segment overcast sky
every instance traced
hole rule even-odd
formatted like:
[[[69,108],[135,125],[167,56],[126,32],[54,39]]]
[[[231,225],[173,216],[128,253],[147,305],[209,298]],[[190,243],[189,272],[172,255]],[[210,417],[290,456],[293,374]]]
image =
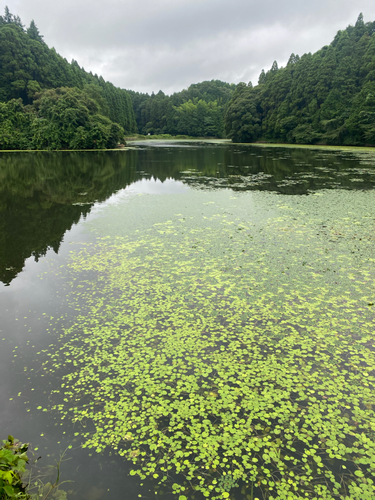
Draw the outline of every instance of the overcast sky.
[[[365,22],[375,20],[375,4],[373,0],[204,0],[8,0],[2,3],[2,12],[7,4],[12,13],[20,16],[23,23],[28,25],[33,18],[46,43],[70,61],[74,58],[87,70],[102,76],[120,87],[149,93],[161,90],[168,94],[187,88],[190,84],[206,80],[217,79],[233,83],[252,81],[255,85],[262,68],[268,70],[276,58],[279,65],[285,65],[292,52],[301,55],[306,52],[313,52],[331,42],[337,31],[355,23],[359,13],[363,12]]]

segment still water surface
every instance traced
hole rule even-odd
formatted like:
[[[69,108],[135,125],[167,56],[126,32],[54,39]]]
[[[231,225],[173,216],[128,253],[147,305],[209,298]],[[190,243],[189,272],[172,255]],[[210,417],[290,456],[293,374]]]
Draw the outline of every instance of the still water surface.
[[[67,446],[70,460],[62,465],[62,476],[75,482],[65,487],[70,497],[89,500],[120,498],[176,498],[170,493],[173,476],[159,493],[152,479],[139,480],[129,474],[133,464],[112,451],[117,446],[82,448],[82,427],[77,421],[78,410],[69,413],[70,402],[92,397],[96,389],[86,380],[79,398],[70,397],[61,380],[70,372],[65,358],[59,370],[48,370],[48,356],[77,356],[77,340],[87,328],[95,338],[94,323],[100,329],[123,329],[121,335],[142,335],[159,314],[157,330],[172,331],[192,310],[191,325],[201,323],[205,334],[214,335],[207,316],[232,332],[245,328],[250,308],[262,310],[255,326],[277,325],[279,337],[285,333],[291,322],[300,334],[316,326],[340,330],[354,336],[374,333],[375,271],[375,154],[368,151],[241,146],[227,144],[154,142],[133,144],[128,150],[115,152],[30,153],[1,153],[0,162],[0,418],[1,440],[9,433],[32,444],[41,456],[40,467],[51,464]],[[232,324],[223,311],[237,318],[237,301],[244,301],[242,324]],[[249,491],[240,487],[231,490],[236,498],[245,498]],[[124,307],[129,318],[138,318],[142,327],[123,318]],[[173,364],[173,353],[159,363]],[[181,317],[174,316],[176,307],[185,308]],[[87,352],[94,353],[96,347],[90,344]],[[68,327],[73,339],[66,337]]]

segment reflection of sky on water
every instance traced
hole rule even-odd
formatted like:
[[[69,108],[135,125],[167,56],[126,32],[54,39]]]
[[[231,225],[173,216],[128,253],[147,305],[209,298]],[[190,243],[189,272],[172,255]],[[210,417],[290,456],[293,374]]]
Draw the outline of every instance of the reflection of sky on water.
[[[190,189],[187,185],[180,181],[178,181],[169,178],[162,182],[158,179],[152,177],[148,179],[144,178],[133,183],[125,188],[120,190],[114,194],[104,202],[99,205],[101,209],[109,205],[116,205],[123,202],[126,199],[133,195],[143,194],[156,195],[179,194],[186,194]]]
[[[129,193],[142,194],[183,194],[187,192],[190,188],[180,181],[176,181],[173,179],[167,179],[163,182],[158,179],[151,177],[151,179],[142,179],[135,182],[126,188],[122,190]]]
[[[132,184],[123,190],[129,192],[137,194],[182,194],[186,193],[190,189],[183,182],[168,178],[163,182],[158,179],[152,177],[149,179],[142,179]]]

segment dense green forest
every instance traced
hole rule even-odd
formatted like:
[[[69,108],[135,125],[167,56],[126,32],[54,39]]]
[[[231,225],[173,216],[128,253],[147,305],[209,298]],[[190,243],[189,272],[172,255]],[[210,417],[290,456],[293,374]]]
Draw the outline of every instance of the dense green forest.
[[[92,149],[113,148],[123,140],[123,136],[135,133],[184,135],[204,137],[211,136],[224,137],[224,114],[237,85],[214,80],[192,85],[187,89],[167,97],[162,91],[151,95],[117,88],[102,78],[87,72],[74,60],[70,63],[46,45],[34,21],[26,29],[18,16],[10,13],[6,6],[4,16],[0,16],[0,149]]]
[[[313,54],[309,53],[302,56],[292,54],[285,68],[279,68],[276,60],[268,72],[262,70],[257,86],[253,87],[252,82],[235,85],[214,80],[192,85],[186,90],[167,97],[162,91],[151,96],[130,91],[139,132],[146,134],[184,134],[203,137],[208,136],[227,137],[236,142],[252,142],[259,141],[287,143],[347,145],[375,145],[375,22],[364,23],[361,13],[355,25],[338,32],[332,43]]]
[[[375,145],[375,22],[364,23],[362,13],[358,18],[356,24],[338,32],[332,43],[313,54],[291,55],[286,66],[279,68],[276,60],[268,72],[262,71],[257,85],[241,83],[237,85],[215,80],[200,82],[170,96],[161,91],[151,95],[118,88],[102,78],[87,72],[74,60],[70,63],[46,45],[34,21],[25,29],[19,17],[10,13],[6,6],[4,16],[0,16],[0,149],[99,149],[116,147],[124,136],[138,132],[145,135],[166,134],[199,137],[227,137],[236,142],[253,142],[257,141],[311,144],[356,145]]]
[[[6,6],[4,16],[0,16],[0,149],[45,149],[110,148],[115,146],[124,136],[137,130],[132,104],[129,94],[124,90],[116,87],[102,78],[87,72],[74,61],[70,63],[46,45],[33,20],[28,28],[24,27],[19,17],[10,13]]]
[[[189,88],[169,96],[160,91],[156,94],[145,94],[128,90],[131,96],[136,119],[139,132],[143,134],[158,134],[187,135],[195,137],[205,137],[209,136],[224,137],[224,117],[227,106],[236,88],[236,84],[230,84],[217,80],[213,80],[190,85]]]
[[[364,23],[361,13],[355,25],[337,33],[332,43],[313,54],[309,53],[301,57],[292,54],[285,68],[278,68],[276,60],[267,74],[262,70],[257,87],[242,82],[238,85],[228,108],[225,120],[225,129],[228,137],[237,142],[249,142],[260,141],[310,144],[319,143],[337,145],[375,145],[375,22]]]

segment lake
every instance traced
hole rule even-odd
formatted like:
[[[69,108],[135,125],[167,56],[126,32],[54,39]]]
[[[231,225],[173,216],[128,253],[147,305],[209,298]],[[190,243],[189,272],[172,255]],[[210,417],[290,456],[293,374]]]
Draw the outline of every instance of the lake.
[[[120,151],[0,153],[0,440],[10,434],[33,445],[41,473],[67,450],[61,468],[62,480],[74,481],[61,486],[71,499],[106,500],[115,498],[176,499],[345,498],[372,499],[375,495],[375,304],[375,151],[367,149],[238,145],[223,141],[147,141],[130,143],[128,148]]]

